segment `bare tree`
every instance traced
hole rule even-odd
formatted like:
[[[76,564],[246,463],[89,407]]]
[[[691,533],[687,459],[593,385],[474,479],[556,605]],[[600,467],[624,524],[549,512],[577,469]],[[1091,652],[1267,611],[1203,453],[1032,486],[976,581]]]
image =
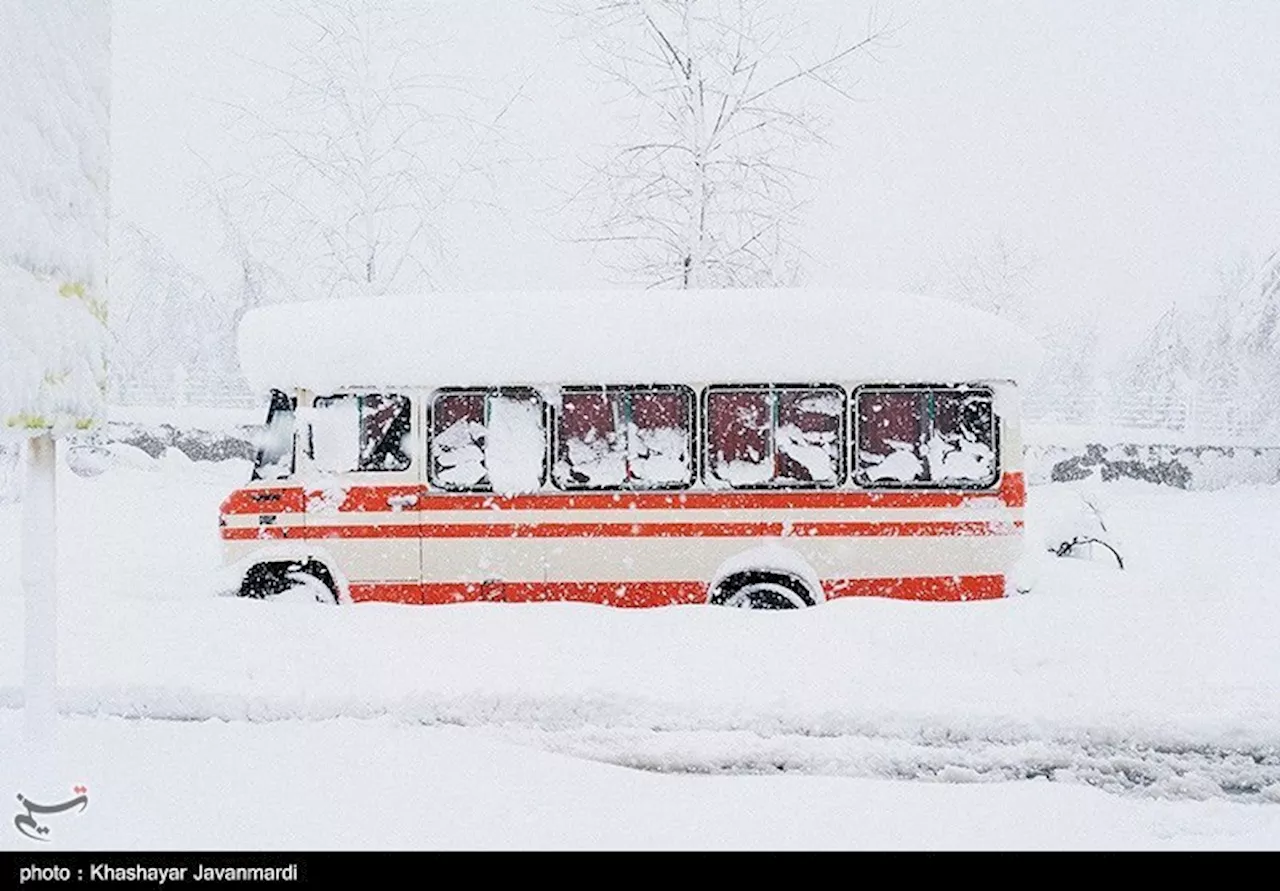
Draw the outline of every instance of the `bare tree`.
[[[1234,407],[1236,412],[1251,415],[1255,420],[1255,427],[1273,437],[1280,437],[1280,402],[1273,395],[1280,391],[1280,250],[1268,256],[1236,290],[1229,304],[1230,345],[1234,354],[1238,384]]]
[[[430,72],[430,46],[421,37],[432,30],[422,6],[401,0],[296,0],[289,10],[300,27],[291,64],[273,71],[288,78],[288,91],[278,108],[256,109],[241,103],[234,107],[251,122],[265,147],[263,163],[241,179],[240,193],[251,195],[256,206],[250,213],[266,217],[246,226],[253,231],[275,233],[276,242],[258,241],[261,250],[282,259],[267,264],[296,269],[307,291],[373,293],[430,286],[441,240],[437,220],[467,174],[473,170],[500,111],[486,123],[475,112],[476,100],[466,82]]]
[[[997,234],[987,243],[976,246],[964,261],[953,261],[946,264],[947,281],[944,287],[948,296],[992,313],[1025,322],[1031,317],[1040,263],[1030,251],[1002,234]]]
[[[890,32],[872,17],[861,38],[831,41],[826,50],[809,59],[798,51],[797,29],[782,15],[769,12],[787,6],[767,0],[581,0],[561,3],[557,9],[589,32],[590,61],[615,86],[631,110],[632,136],[616,147],[605,161],[593,166],[587,184],[574,196],[589,203],[587,240],[616,248],[616,267],[630,278],[652,286],[706,287],[770,285],[795,278],[800,253],[792,235],[803,203],[799,155],[804,147],[821,140],[822,124],[802,88],[813,83],[849,100],[848,67],[857,56],[869,54]]]
[[[1146,421],[1167,422],[1159,413],[1181,401],[1185,410],[1185,429],[1196,434],[1248,437],[1280,433],[1280,413],[1270,396],[1280,384],[1280,335],[1280,253],[1260,264],[1244,253],[1217,267],[1218,289],[1189,305],[1170,304],[1141,343],[1119,362],[1116,376],[1131,404],[1148,406]]]

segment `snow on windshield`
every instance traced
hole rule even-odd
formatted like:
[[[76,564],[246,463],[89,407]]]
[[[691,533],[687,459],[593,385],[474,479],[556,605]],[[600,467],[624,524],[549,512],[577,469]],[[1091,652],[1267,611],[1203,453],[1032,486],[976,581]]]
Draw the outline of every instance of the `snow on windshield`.
[[[273,391],[265,425],[259,432],[256,438],[257,450],[251,479],[273,481],[287,478],[292,474],[294,467],[294,435],[295,423],[294,400],[279,391]]]

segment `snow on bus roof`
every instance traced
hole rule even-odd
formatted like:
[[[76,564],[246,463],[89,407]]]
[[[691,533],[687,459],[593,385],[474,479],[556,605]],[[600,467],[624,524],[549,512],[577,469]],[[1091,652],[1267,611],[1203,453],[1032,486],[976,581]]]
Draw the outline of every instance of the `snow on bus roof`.
[[[1026,379],[1040,363],[1040,346],[1017,326],[984,312],[955,303],[919,295],[811,289],[428,293],[422,295],[316,301],[265,306],[245,314],[239,333],[241,366],[251,386],[258,390],[305,388],[320,392],[366,386],[485,386],[507,384],[702,382],[783,382],[856,381],[947,382]]]

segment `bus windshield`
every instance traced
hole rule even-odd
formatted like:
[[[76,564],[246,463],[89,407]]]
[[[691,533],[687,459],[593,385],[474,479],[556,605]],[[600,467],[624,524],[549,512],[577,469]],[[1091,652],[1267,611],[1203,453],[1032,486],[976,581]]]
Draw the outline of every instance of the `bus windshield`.
[[[265,424],[258,437],[252,476],[252,480],[280,480],[288,477],[294,472],[294,437],[296,400],[277,390],[273,390]]]

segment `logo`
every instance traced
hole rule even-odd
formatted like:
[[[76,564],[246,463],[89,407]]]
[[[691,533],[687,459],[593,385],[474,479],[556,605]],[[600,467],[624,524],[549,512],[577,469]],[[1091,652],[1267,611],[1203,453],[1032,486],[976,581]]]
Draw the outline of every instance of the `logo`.
[[[75,796],[67,801],[52,805],[41,805],[27,798],[19,792],[17,799],[25,812],[16,815],[13,822],[18,832],[29,839],[45,842],[49,842],[50,827],[41,823],[37,816],[45,817],[66,812],[78,807],[80,812],[84,811],[88,804],[88,788],[82,785],[76,785],[72,790]]]

